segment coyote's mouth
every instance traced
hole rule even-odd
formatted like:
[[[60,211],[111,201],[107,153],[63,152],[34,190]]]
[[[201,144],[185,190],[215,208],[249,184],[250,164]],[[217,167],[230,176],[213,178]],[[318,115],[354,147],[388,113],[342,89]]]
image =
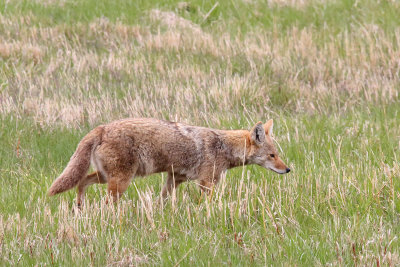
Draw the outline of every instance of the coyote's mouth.
[[[271,167],[268,167],[268,169],[275,172],[279,174],[285,174],[289,172],[291,171],[289,170],[291,169],[287,168],[284,170],[278,170]]]

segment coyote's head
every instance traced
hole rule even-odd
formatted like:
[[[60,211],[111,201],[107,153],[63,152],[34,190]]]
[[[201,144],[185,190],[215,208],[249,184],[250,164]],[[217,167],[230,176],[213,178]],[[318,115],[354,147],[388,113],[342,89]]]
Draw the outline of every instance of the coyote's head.
[[[249,153],[248,158],[249,163],[256,164],[268,169],[272,170],[280,174],[284,174],[290,172],[290,170],[279,157],[272,138],[273,122],[271,118],[267,123],[263,124],[259,122],[254,126],[250,132],[251,148]]]

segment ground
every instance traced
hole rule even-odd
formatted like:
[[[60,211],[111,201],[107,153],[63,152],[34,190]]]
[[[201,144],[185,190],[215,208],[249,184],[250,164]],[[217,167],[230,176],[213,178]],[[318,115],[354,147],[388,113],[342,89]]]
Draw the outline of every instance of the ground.
[[[0,265],[110,265],[177,266],[264,265],[399,265],[400,161],[400,5],[398,1],[303,0],[231,1],[204,2],[101,0],[52,0],[38,1],[13,0],[0,3]],[[275,138],[282,158],[292,170],[289,174],[280,176],[260,167],[252,166],[230,170],[210,198],[202,197],[195,183],[184,184],[164,206],[158,199],[166,176],[161,174],[135,180],[118,205],[105,205],[106,186],[96,185],[89,188],[83,211],[77,212],[74,204],[75,190],[50,198],[45,194],[53,180],[61,173],[81,138],[96,125],[125,117],[153,117],[222,129],[250,128],[254,123],[273,118]]]

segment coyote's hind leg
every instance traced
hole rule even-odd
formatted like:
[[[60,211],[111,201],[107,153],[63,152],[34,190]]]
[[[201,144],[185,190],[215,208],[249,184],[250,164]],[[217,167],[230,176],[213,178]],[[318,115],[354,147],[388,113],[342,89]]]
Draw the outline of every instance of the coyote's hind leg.
[[[130,171],[119,172],[112,175],[110,175],[110,177],[108,181],[108,192],[109,196],[111,196],[114,203],[118,201],[121,197],[128,187],[136,172],[137,167],[134,170]]]
[[[87,188],[89,186],[96,183],[102,184],[107,183],[107,179],[106,178],[103,174],[98,171],[97,171],[88,175],[78,183],[77,190],[77,206],[80,208],[84,200],[84,195]]]

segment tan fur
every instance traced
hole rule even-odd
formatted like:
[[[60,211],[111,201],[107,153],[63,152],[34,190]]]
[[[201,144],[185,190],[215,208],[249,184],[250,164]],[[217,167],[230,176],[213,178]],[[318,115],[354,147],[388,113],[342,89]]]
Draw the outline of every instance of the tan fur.
[[[164,198],[181,183],[188,180],[198,180],[201,189],[207,191],[219,181],[221,174],[228,169],[239,166],[250,164],[257,164],[280,173],[286,173],[290,171],[278,156],[271,136],[273,121],[269,121],[264,125],[260,122],[255,125],[251,131],[245,130],[219,130],[148,118],[118,120],[105,125],[98,126],[82,139],[66,168],[49,189],[49,195],[54,195],[78,186],[78,206],[82,203],[85,191],[88,186],[95,183],[108,183],[108,191],[115,201],[123,194],[134,176],[144,176],[155,173],[168,172],[168,178],[162,192]],[[98,172],[86,175],[91,161]]]
[[[84,137],[78,145],[77,149],[71,158],[67,166],[64,170],[62,174],[54,181],[48,192],[50,196],[63,192],[72,188],[76,186],[79,181],[85,176],[90,166],[90,160],[93,149],[101,142],[102,128],[97,127]]]

